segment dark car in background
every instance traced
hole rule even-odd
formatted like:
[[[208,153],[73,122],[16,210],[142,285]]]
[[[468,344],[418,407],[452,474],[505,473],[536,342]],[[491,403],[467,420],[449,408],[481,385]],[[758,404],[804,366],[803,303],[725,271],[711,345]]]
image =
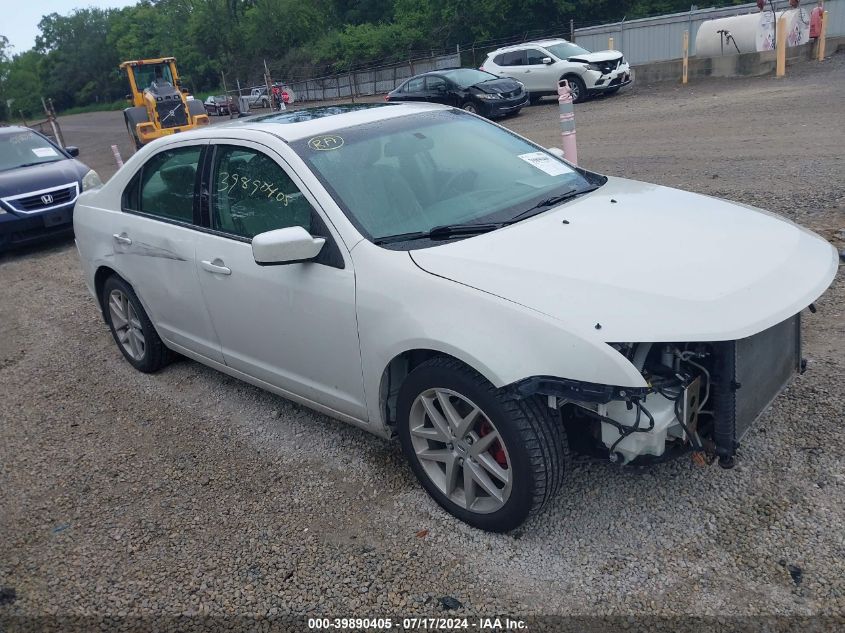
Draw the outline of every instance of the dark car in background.
[[[222,96],[210,96],[205,100],[204,104],[207,114],[212,115],[228,116],[233,113],[237,114],[239,111],[237,102],[233,97],[221,95]]]
[[[454,106],[490,118],[501,117],[518,113],[529,101],[529,95],[522,83],[510,78],[502,78],[480,70],[464,68],[428,72],[414,76],[386,95],[385,99],[390,102],[401,101],[425,101]]]
[[[101,182],[97,173],[75,158],[79,153],[76,147],[61,148],[46,137],[27,127],[9,126],[0,128],[0,252],[12,246],[22,245],[52,236],[72,231],[72,217],[75,201],[83,190],[99,186]]]

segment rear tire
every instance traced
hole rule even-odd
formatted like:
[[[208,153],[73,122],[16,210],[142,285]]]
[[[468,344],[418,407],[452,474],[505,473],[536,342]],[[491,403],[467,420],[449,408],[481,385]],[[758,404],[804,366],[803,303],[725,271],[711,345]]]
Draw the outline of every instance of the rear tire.
[[[130,140],[130,144],[132,148],[136,151],[140,149],[142,145],[128,122],[127,123],[127,130]]]
[[[543,95],[539,95],[531,94],[530,93],[529,98],[530,105],[537,105],[543,97]]]
[[[438,357],[423,363],[411,372],[400,389],[397,412],[398,429],[403,451],[420,483],[434,500],[451,514],[474,527],[493,532],[506,532],[517,527],[551,500],[559,489],[567,467],[569,456],[568,440],[562,422],[539,398],[518,399],[510,393],[496,388],[474,370],[452,358]],[[490,487],[491,481],[498,490]]]
[[[161,340],[132,287],[117,275],[112,275],[104,283],[101,298],[101,302],[108,326],[118,347],[128,362],[139,371],[149,373],[157,371],[171,362],[173,358],[173,352],[167,348]]]

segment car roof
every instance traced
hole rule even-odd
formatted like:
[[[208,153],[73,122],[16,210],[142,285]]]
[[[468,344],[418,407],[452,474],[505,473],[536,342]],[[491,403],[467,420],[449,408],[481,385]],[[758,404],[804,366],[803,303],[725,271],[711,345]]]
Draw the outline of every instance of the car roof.
[[[22,126],[12,125],[0,125],[0,135],[6,135],[28,131],[32,132],[35,131],[30,128]]]
[[[499,48],[487,55],[490,56],[497,55],[503,52],[507,52],[521,49],[533,46],[539,46],[544,47],[561,43],[570,43],[569,41],[562,38],[553,38],[551,39],[537,40],[520,43]]]
[[[245,129],[270,133],[288,142],[323,134],[328,134],[343,128],[438,110],[449,110],[449,106],[420,102],[394,103],[366,103],[319,106],[238,119],[200,131],[187,133],[183,136],[194,135],[208,137],[210,132]]]

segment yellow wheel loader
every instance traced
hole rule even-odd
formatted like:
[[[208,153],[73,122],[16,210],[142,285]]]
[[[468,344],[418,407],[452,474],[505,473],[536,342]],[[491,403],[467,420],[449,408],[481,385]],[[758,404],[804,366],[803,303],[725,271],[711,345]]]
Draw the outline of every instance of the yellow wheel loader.
[[[151,141],[164,136],[193,129],[211,123],[202,102],[189,97],[187,90],[182,89],[174,56],[164,58],[127,61],[120,64],[120,69],[126,71],[131,91],[127,98],[133,105],[124,110],[125,121],[130,138],[136,149]]]

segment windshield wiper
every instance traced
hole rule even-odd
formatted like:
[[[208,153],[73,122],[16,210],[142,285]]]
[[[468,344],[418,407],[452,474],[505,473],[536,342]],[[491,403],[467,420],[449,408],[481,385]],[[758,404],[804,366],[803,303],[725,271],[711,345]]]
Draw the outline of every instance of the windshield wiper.
[[[519,213],[509,220],[501,224],[506,226],[540,213],[544,209],[556,205],[585,193],[588,193],[597,189],[598,185],[585,189],[581,189],[573,188],[561,194],[556,195],[543,200],[531,207]]]
[[[493,231],[515,223],[521,220],[541,212],[541,210],[594,190],[598,186],[580,190],[575,188],[543,200],[506,221],[491,223],[464,223],[441,225],[434,227],[428,231],[421,231],[387,236],[375,239],[374,243],[378,245],[392,243],[425,239],[436,241],[449,239],[453,237],[461,237],[477,235]]]
[[[443,240],[458,236],[468,236],[480,234],[492,231],[502,227],[505,223],[465,223],[463,224],[455,224],[435,226],[428,231],[423,231],[400,234],[378,238],[373,242],[378,245],[383,244],[417,240],[422,239],[428,239],[436,241]]]
[[[49,161],[42,161],[26,163],[5,169],[1,171],[4,171],[28,167],[56,162],[58,162],[54,160]]]

